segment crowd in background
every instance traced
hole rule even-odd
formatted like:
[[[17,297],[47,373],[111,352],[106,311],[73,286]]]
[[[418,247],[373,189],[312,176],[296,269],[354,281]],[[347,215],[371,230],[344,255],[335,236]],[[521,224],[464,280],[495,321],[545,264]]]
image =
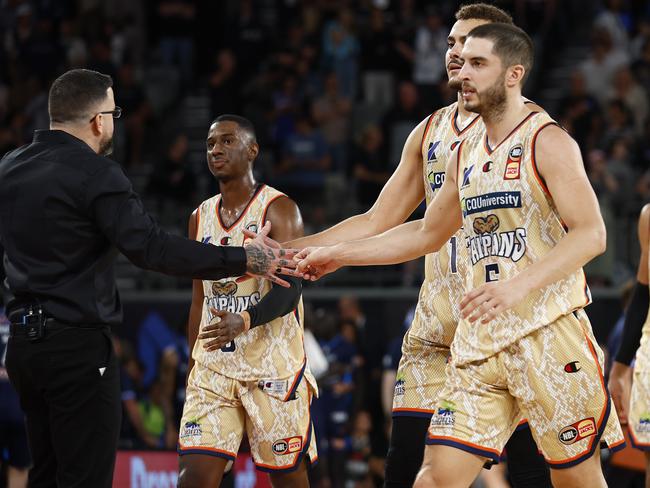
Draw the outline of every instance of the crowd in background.
[[[197,204],[218,190],[205,165],[205,139],[210,121],[221,113],[238,113],[252,120],[262,150],[254,168],[260,180],[284,190],[300,205],[309,233],[369,207],[398,163],[406,135],[427,115],[457,98],[447,87],[444,63],[448,32],[460,2],[449,0],[430,2],[413,0],[307,1],[275,0],[169,0],[147,1],[121,0],[0,0],[0,155],[31,140],[34,129],[48,128],[47,91],[52,80],[68,68],[87,67],[113,76],[116,102],[124,113],[116,123],[116,159],[122,164],[149,207],[166,226],[185,233],[187,219]],[[506,0],[494,2],[512,13],[516,22],[536,41],[536,66],[525,90],[526,96],[543,106],[578,141],[609,232],[607,252],[586,268],[591,284],[618,287],[635,273],[637,255],[635,225],[640,208],[650,197],[650,3],[642,0]],[[319,379],[322,394],[313,407],[322,461],[319,476],[338,487],[354,479],[353,486],[369,486],[381,476],[393,372],[399,359],[402,325],[369,324],[356,298],[341,298],[335,311],[312,310],[305,321],[328,362]],[[183,331],[152,312],[137,330],[136,340],[118,340],[116,347],[122,362],[122,382],[125,419],[122,445],[126,448],[175,448],[189,350]],[[188,281],[149,276],[124,263],[122,284],[132,288],[163,287],[188,288]],[[420,266],[406,265],[380,275],[359,275],[357,283],[419,285]]]

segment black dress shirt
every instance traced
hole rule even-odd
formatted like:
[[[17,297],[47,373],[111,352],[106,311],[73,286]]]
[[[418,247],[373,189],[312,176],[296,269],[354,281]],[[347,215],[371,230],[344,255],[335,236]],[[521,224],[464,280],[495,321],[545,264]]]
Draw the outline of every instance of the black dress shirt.
[[[5,251],[4,264],[9,292],[15,296],[8,308],[37,300],[47,315],[64,322],[83,324],[116,324],[122,321],[122,311],[114,273],[114,261],[118,250],[139,267],[178,276],[214,280],[246,273],[246,254],[242,247],[227,248],[204,244],[167,233],[146,213],[139,197],[118,163],[96,154],[86,143],[62,130],[36,131],[33,142],[6,155],[0,162],[0,241]]]

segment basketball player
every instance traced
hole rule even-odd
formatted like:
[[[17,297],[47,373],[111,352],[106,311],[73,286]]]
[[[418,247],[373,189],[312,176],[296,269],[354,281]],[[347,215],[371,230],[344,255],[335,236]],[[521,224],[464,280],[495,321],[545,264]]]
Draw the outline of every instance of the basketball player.
[[[610,373],[609,388],[623,425],[627,424],[631,442],[635,448],[645,451],[646,463],[646,488],[650,487],[650,323],[647,319],[650,302],[648,286],[649,272],[649,258],[648,247],[650,236],[650,205],[646,205],[642,210],[638,223],[638,235],[641,252],[638,268],[636,284],[631,302],[627,309],[622,340]],[[636,354],[633,374],[630,366]]]
[[[205,281],[195,280],[188,324],[188,339],[193,351],[179,438],[180,469],[179,486],[183,488],[219,486],[224,472],[232,466],[243,436],[247,433],[253,459],[258,470],[269,472],[273,486],[308,487],[307,463],[315,461],[317,456],[309,408],[312,396],[316,390],[315,383],[307,367],[303,343],[302,305],[300,279],[284,276],[291,288],[276,286],[255,278],[233,280]],[[219,181],[220,194],[204,201],[190,217],[189,234],[196,240],[217,245],[240,246],[246,239],[243,230],[256,232],[270,221],[272,238],[284,241],[300,237],[304,230],[298,206],[281,192],[255,181],[251,168],[259,150],[253,126],[247,119],[234,115],[221,115],[211,124],[207,138],[207,160],[210,171]]]
[[[452,345],[445,385],[430,424],[424,462],[414,487],[469,487],[487,459],[496,460],[521,417],[527,418],[536,441],[550,467],[554,487],[582,486],[606,487],[597,450],[606,426],[611,430],[606,439],[611,447],[622,444],[622,434],[602,378],[602,353],[581,310],[590,300],[581,267],[605,248],[605,229],[594,192],[588,182],[577,145],[546,113],[530,111],[521,98],[521,88],[532,65],[533,43],[523,31],[511,25],[495,23],[478,26],[469,33],[462,52],[461,94],[464,107],[481,115],[486,128],[460,142],[447,169],[446,178],[422,220],[404,224],[375,237],[302,251],[298,268],[311,280],[345,265],[395,264],[440,249],[461,226],[469,258],[468,291],[460,304],[461,318]]]
[[[450,347],[459,318],[458,299],[464,292],[463,279],[466,257],[460,230],[437,252],[425,257],[425,279],[422,285],[412,325],[404,338],[393,401],[393,420],[385,474],[385,487],[391,488],[412,486],[423,459],[424,441],[436,401],[444,385],[446,365]],[[430,115],[414,129],[406,141],[399,166],[385,186],[373,207],[364,214],[352,217],[323,232],[287,243],[288,248],[318,245],[330,245],[378,234],[404,222],[425,198],[428,206],[444,182],[445,169],[453,148],[464,138],[483,127],[479,117],[456,102]],[[482,2],[461,7],[455,14],[456,21],[449,34],[445,63],[450,87],[456,90],[460,89],[459,73],[461,65],[459,58],[467,33],[476,26],[491,22],[513,23],[510,15],[496,7]],[[549,472],[525,423],[507,445],[510,475],[515,487],[550,487]],[[543,110],[531,104],[531,110]]]

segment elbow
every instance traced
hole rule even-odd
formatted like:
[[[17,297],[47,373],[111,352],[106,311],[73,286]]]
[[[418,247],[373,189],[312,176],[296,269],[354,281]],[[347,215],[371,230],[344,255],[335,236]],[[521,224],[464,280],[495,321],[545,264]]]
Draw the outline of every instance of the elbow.
[[[593,257],[599,256],[605,252],[607,245],[607,233],[605,225],[601,222],[599,226],[593,230],[593,236],[592,240],[593,246]]]

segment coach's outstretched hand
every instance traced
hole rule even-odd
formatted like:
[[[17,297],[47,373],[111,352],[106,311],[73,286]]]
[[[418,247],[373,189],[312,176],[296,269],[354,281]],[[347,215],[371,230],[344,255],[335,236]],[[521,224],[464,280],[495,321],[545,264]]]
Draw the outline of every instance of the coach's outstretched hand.
[[[314,281],[319,279],[327,274],[332,273],[344,265],[337,256],[336,245],[329,247],[308,247],[299,252],[293,259],[297,264],[295,272],[291,273],[295,276],[299,276],[306,280]]]
[[[277,284],[286,287],[290,287],[289,283],[279,277],[280,274],[291,275],[295,275],[295,271],[296,264],[293,259],[298,251],[294,249],[283,249],[280,244],[268,236],[271,229],[271,224],[268,220],[259,233],[256,234],[247,230],[243,231],[246,237],[253,239],[244,246],[247,257],[247,275],[254,276],[269,280]]]

